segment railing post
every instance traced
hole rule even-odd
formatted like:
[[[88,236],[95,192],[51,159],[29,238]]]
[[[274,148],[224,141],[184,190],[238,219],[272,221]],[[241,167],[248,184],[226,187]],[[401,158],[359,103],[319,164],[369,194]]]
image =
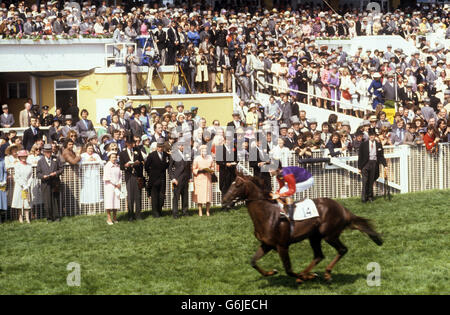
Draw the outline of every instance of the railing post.
[[[401,188],[400,192],[403,193],[407,193],[409,190],[409,175],[408,158],[410,154],[410,147],[407,145],[401,145],[397,147],[396,146],[395,150],[399,149],[400,157],[400,183],[399,183]]]
[[[236,94],[236,81],[235,76],[236,75],[232,74],[232,92],[235,96]]]
[[[444,173],[445,175],[444,168],[444,159],[443,144],[438,144],[439,156],[438,163],[438,167],[439,185],[439,189],[444,189]]]
[[[308,81],[307,83],[307,95],[306,93],[307,97],[307,105],[310,105],[310,95],[309,91],[310,91],[309,87],[310,83]]]

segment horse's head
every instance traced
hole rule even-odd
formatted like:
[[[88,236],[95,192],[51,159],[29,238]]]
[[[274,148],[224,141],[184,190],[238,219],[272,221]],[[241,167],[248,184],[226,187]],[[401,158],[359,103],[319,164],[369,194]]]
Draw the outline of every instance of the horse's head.
[[[247,187],[249,179],[248,179],[241,173],[237,173],[235,181],[232,183],[227,192],[222,199],[222,206],[225,208],[231,208],[237,201],[241,200],[245,200],[248,196],[249,192]]]

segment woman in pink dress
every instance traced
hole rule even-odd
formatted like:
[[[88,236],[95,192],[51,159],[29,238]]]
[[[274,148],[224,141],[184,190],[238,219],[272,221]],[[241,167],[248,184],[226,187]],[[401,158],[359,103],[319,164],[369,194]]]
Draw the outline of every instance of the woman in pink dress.
[[[108,225],[112,225],[114,223],[118,223],[116,216],[118,208],[120,210],[120,195],[122,179],[122,173],[119,165],[117,162],[117,154],[114,150],[107,153],[109,160],[104,168],[104,173],[103,177],[104,183],[104,204],[107,214],[107,221]],[[111,220],[111,210],[113,213],[113,220]]]
[[[322,97],[327,98],[331,97],[330,96],[330,92],[328,84],[329,74],[329,67],[328,63],[325,63],[320,75],[321,76],[322,90]],[[328,101],[326,100],[324,100],[324,108],[327,109],[328,105],[327,107]]]
[[[206,213],[208,217],[210,214],[210,206],[212,199],[212,186],[211,173],[208,171],[213,169],[214,163],[212,157],[209,155],[207,155],[207,149],[206,145],[202,145],[200,148],[201,155],[197,156],[194,160],[193,164],[194,186],[194,192],[193,201],[198,204],[199,216],[202,216],[202,208],[203,204],[206,204]]]

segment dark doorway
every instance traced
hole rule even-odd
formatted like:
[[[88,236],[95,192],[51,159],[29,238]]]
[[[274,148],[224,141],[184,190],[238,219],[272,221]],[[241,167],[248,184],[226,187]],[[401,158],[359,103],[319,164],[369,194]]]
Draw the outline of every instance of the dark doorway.
[[[56,98],[56,108],[60,108],[62,109],[62,113],[65,114],[67,113],[67,109],[69,106],[69,102],[73,104],[74,105],[78,105],[77,102],[77,90],[57,90],[56,92],[55,90]]]

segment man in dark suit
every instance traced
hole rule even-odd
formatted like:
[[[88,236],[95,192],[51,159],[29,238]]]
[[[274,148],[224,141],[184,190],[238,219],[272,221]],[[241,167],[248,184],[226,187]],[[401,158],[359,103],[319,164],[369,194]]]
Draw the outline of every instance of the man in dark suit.
[[[268,171],[268,166],[270,163],[270,158],[266,148],[267,148],[267,144],[264,148],[264,144],[268,143],[264,136],[264,135],[262,131],[258,136],[255,148],[250,153],[249,164],[251,168],[253,168],[254,173],[254,177],[262,178],[264,182],[264,187],[266,191],[272,191],[271,184],[271,177]]]
[[[375,140],[376,134],[373,130],[369,130],[369,140],[362,143],[360,146],[358,154],[358,164],[359,172],[362,176],[362,202],[364,203],[368,201],[373,202],[373,185],[375,181],[379,176],[379,167],[380,163],[384,166],[384,170],[386,173],[388,169],[385,157],[384,156],[384,151],[381,143],[380,143]]]
[[[92,121],[87,119],[89,114],[87,110],[84,109],[81,111],[81,115],[82,119],[77,122],[75,126],[75,128],[78,134],[83,140],[86,140],[93,131],[95,134],[95,130]]]
[[[232,89],[232,85],[231,84],[233,69],[232,60],[231,56],[229,54],[229,49],[225,47],[223,55],[222,53],[219,60],[219,65],[222,70],[223,76],[223,87],[222,92],[225,93],[231,93]]]
[[[163,129],[162,128],[162,124],[160,123],[156,123],[154,129],[154,133],[151,137],[150,139],[150,143],[156,142],[160,139],[162,139],[165,141],[169,140],[168,139],[168,136],[166,132],[165,134]]]
[[[241,127],[243,127],[245,126],[245,122],[241,120],[240,113],[237,111],[233,111],[232,118],[233,116],[233,120],[227,123],[227,130],[233,130],[234,128],[234,131]]]
[[[128,119],[126,119],[125,115],[125,111],[124,109],[120,109],[119,112],[119,125],[120,129],[129,130],[130,130],[130,123]]]
[[[143,134],[144,136],[144,127],[140,119],[140,111],[139,109],[135,109],[134,112],[134,119],[132,120],[130,120],[130,127],[132,135],[136,137],[142,137]]]
[[[79,109],[77,105],[74,105],[72,102],[68,102],[69,106],[67,109],[65,114],[67,115],[71,115],[72,119],[72,123],[75,125],[78,123],[79,119]]]
[[[23,144],[24,148],[28,151],[30,151],[35,142],[42,139],[43,137],[43,133],[37,126],[37,118],[33,116],[30,119],[30,127],[24,131],[23,138]]]
[[[0,128],[9,128],[13,126],[15,122],[13,115],[8,112],[9,111],[8,106],[9,105],[6,104],[2,105],[2,109],[3,113],[0,118]]]
[[[182,209],[183,215],[188,215],[188,192],[189,182],[191,175],[192,156],[189,152],[185,152],[183,148],[187,145],[180,139],[177,143],[178,148],[173,151],[170,157],[169,168],[168,166],[169,176],[173,189],[173,201],[172,212],[174,218],[178,218],[178,206],[180,195],[181,197]]]
[[[162,209],[164,202],[165,197],[166,177],[166,170],[168,167],[168,154],[163,151],[165,142],[163,138],[159,138],[157,141],[157,150],[149,154],[145,163],[145,169],[149,178],[148,183],[148,189],[151,193],[152,205],[152,213],[153,217],[160,217],[162,213]]]
[[[167,39],[167,35],[165,31],[164,32],[162,23],[158,23],[157,27],[157,31],[154,33],[154,37],[153,38],[155,39],[161,60],[161,65],[165,65],[166,63],[166,57]]]
[[[59,194],[60,179],[59,177],[63,172],[63,168],[58,158],[52,157],[52,144],[45,144],[43,149],[44,151],[44,155],[38,162],[36,170],[36,177],[41,180],[41,195],[47,214],[47,221],[60,221],[58,208],[60,192]]]
[[[219,187],[222,193],[222,196],[224,196],[228,190],[234,180],[236,176],[237,155],[237,151],[233,143],[233,136],[231,132],[227,131],[225,142],[223,146],[216,147],[216,160],[219,167]]]
[[[133,137],[128,137],[126,141],[126,147],[119,155],[120,167],[122,171],[125,171],[125,177],[127,192],[128,209],[129,221],[141,219],[141,188],[139,182],[143,181],[143,162],[141,155],[135,148],[135,143]]]
[[[41,113],[39,117],[40,125],[44,127],[52,125],[54,120],[54,116],[47,111],[49,111],[49,107],[46,105],[42,107],[43,112]]]
[[[177,51],[179,48],[179,39],[180,41],[179,35],[176,29],[177,26],[175,20],[173,20],[170,26],[167,31],[167,54],[166,65],[174,65],[176,57]]]

